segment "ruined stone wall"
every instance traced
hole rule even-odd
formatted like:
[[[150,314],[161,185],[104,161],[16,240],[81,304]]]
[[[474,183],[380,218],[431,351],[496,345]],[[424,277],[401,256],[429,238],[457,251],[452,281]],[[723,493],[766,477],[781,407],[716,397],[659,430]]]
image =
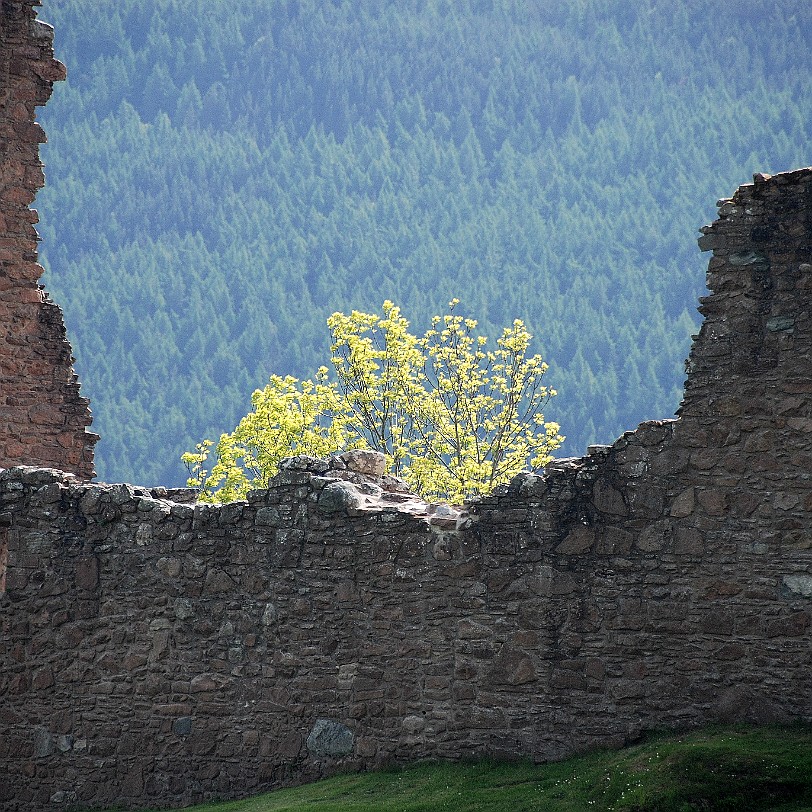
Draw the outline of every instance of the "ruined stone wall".
[[[35,0],[0,2],[0,470],[0,535],[0,807],[11,809],[168,805],[246,794],[335,772],[427,758],[456,759],[481,755],[557,759],[592,747],[622,745],[648,728],[693,726],[716,720],[785,721],[812,716],[812,170],[757,177],[720,205],[719,220],[703,230],[700,247],[712,251],[702,327],[691,351],[684,399],[678,420],[648,422],[583,458],[554,461],[542,476],[527,474],[466,510],[425,505],[383,477],[375,459],[352,453],[331,462],[294,457],[267,490],[221,508],[195,504],[177,492],[91,484],[93,441],[86,399],[80,398],[60,313],[37,284],[35,213],[29,207],[43,179],[37,149],[44,136],[33,116],[65,69],[53,59],[50,29],[34,20]]]
[[[396,490],[368,460],[352,455],[330,463],[304,458],[291,459],[269,489],[222,508],[180,502],[161,491],[85,483],[57,471],[21,467],[0,473],[0,557],[8,565],[0,605],[0,758],[8,779],[0,783],[0,805],[13,809],[185,804],[214,796],[237,796],[330,773],[425,758],[456,759],[483,755],[555,760],[589,748],[624,744],[649,728],[694,726],[717,720],[787,721],[812,716],[812,169],[765,178],[740,188],[699,242],[711,250],[704,323],[691,351],[685,398],[679,419],[649,422],[584,458],[555,461],[542,476],[526,474],[465,511],[426,505]]]
[[[46,104],[54,82],[65,78],[65,67],[53,58],[52,29],[34,18],[38,0],[2,0],[0,7],[0,467],[21,464],[53,466],[88,478],[93,476],[93,445],[97,437],[84,429],[91,423],[88,401],[80,396],[60,309],[49,299],[37,282],[44,270],[37,262],[36,212],[29,208],[44,180],[38,149],[46,136],[35,120],[35,106]]]

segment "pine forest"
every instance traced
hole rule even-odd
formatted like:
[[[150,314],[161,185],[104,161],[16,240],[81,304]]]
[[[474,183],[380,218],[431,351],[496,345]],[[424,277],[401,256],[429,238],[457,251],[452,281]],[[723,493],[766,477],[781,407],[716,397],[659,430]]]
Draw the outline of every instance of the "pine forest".
[[[161,0],[44,0],[40,18],[56,26],[55,50],[70,73],[38,115],[49,137],[42,149],[48,183],[38,196],[44,284],[63,309],[83,392],[92,401],[99,479],[180,486],[188,476],[179,457],[202,439],[232,430],[270,374],[309,377],[330,358],[326,320],[334,311],[380,312],[383,300],[393,300],[419,332],[456,297],[459,312],[479,320],[479,331],[494,338],[517,317],[525,321],[549,367],[547,382],[559,392],[544,414],[568,437],[558,455],[581,455],[589,444],[610,442],[643,420],[672,417],[679,404],[708,258],[697,247],[698,228],[716,218],[714,203],[759,172],[773,173],[812,164],[812,4],[790,0],[738,0],[710,5],[696,0]]]

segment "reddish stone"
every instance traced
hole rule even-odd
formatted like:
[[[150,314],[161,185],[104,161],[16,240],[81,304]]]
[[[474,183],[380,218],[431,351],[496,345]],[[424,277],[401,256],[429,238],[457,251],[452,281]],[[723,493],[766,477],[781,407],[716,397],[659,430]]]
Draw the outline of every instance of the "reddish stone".
[[[0,98],[4,99],[0,121],[0,142],[7,146],[0,167],[0,321],[11,328],[0,344],[0,390],[9,399],[29,396],[36,409],[19,408],[2,416],[5,436],[0,442],[0,467],[29,464],[60,468],[88,477],[93,476],[92,445],[96,435],[85,436],[84,428],[91,421],[86,401],[79,397],[70,363],[71,351],[66,341],[61,314],[56,306],[45,302],[35,284],[43,270],[37,262],[37,236],[32,224],[38,220],[37,212],[27,210],[44,181],[37,145],[46,138],[35,118],[35,106],[44,103],[50,95],[52,82],[65,78],[65,66],[53,58],[49,39],[39,39],[28,45],[36,27],[32,0],[13,4],[4,4],[3,19],[4,50],[11,55],[0,75]],[[73,448],[88,448],[89,452],[78,456],[67,451]],[[72,433],[76,439],[70,443],[64,435]]]
[[[42,79],[49,82],[64,81],[67,77],[67,70],[65,65],[61,62],[55,59],[48,60],[34,63],[32,67],[35,73]]]

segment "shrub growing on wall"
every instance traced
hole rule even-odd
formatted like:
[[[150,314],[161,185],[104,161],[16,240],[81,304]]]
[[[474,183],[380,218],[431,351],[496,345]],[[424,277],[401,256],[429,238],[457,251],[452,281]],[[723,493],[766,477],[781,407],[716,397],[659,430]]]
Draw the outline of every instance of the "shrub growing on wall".
[[[332,362],[336,375],[332,381],[325,366],[319,369],[313,381],[273,375],[266,387],[252,394],[252,408],[231,434],[223,434],[215,448],[216,460],[210,472],[205,467],[214,442],[205,440],[182,458],[190,470],[189,486],[201,488],[203,499],[221,502],[244,497],[249,489],[265,487],[283,458],[297,453],[323,456],[350,448],[370,448],[385,453],[391,474],[403,478],[410,488],[425,498],[459,502],[504,483],[521,470],[543,466],[563,440],[557,423],[545,422],[543,409],[555,391],[542,383],[547,367],[540,355],[527,356],[531,336],[520,319],[504,329],[491,350],[487,338],[475,334],[477,322],[456,313],[457,300],[451,301],[448,315],[434,317],[430,329],[420,338],[409,332],[409,323],[390,300],[383,303],[383,316],[354,311],[349,315],[334,313],[327,322],[332,338]]]

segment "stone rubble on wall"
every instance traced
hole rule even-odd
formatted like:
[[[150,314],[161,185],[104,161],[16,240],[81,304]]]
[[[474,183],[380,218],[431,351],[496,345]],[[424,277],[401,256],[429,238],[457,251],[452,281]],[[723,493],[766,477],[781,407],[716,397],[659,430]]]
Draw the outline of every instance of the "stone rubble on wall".
[[[326,460],[300,455],[283,460],[280,466],[281,474],[275,481],[284,482],[288,471],[306,471],[314,475],[309,482],[320,490],[317,501],[319,509],[324,513],[345,512],[351,516],[395,510],[400,514],[406,514],[422,519],[429,527],[458,530],[469,527],[473,520],[470,510],[441,503],[428,503],[408,490],[404,482],[385,473],[386,460],[383,453],[367,450],[353,450],[338,454]]]
[[[53,58],[53,28],[35,19],[35,0],[13,2],[3,2],[0,11],[0,466],[30,464],[59,467],[88,478],[93,476],[93,447],[98,437],[85,429],[92,422],[87,400],[81,396],[60,310],[37,283],[44,270],[37,262],[37,212],[30,207],[44,179],[38,144],[45,141],[45,134],[35,119],[35,108],[47,102],[54,82],[65,79],[65,66]]]

